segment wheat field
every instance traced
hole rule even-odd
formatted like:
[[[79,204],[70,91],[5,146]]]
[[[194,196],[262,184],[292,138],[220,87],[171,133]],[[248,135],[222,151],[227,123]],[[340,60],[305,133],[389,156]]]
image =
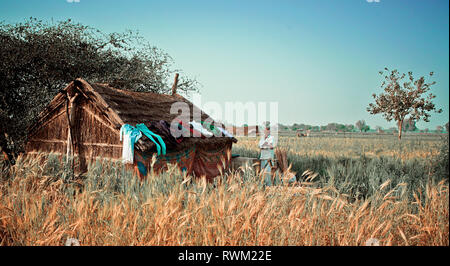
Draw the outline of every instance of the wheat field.
[[[361,246],[375,239],[382,245],[402,246],[406,245],[449,246],[449,196],[448,177],[435,178],[426,167],[431,159],[423,154],[435,155],[439,154],[438,144],[417,142],[414,146],[405,144],[403,157],[396,158],[398,151],[379,140],[372,143],[353,143],[349,140],[339,142],[310,139],[280,138],[280,146],[289,147],[289,158],[299,171],[311,168],[305,158],[316,160],[318,156],[326,166],[314,179],[299,180],[294,184],[284,184],[272,187],[265,187],[259,175],[250,167],[245,167],[233,173],[225,173],[211,183],[185,176],[173,166],[165,173],[158,175],[151,174],[142,183],[118,162],[100,161],[93,165],[85,175],[75,178],[60,164],[56,157],[48,156],[38,159],[19,158],[15,166],[3,169],[0,186],[0,245],[64,245],[67,239],[74,238],[82,245],[232,245]],[[251,154],[257,151],[252,139],[240,139],[232,153]],[[406,177],[417,171],[417,162],[423,162],[418,166],[426,169],[417,175],[428,175],[415,183]],[[364,175],[363,166],[374,173],[366,177],[371,188],[367,190],[362,189],[366,184],[355,176]],[[375,172],[380,168],[379,161],[384,155],[391,158],[380,162],[387,165],[383,171]],[[374,149],[381,149],[383,155],[369,156]],[[343,157],[348,159],[344,168],[339,165]],[[365,166],[358,164],[358,160],[369,160]],[[357,155],[363,148],[368,154]],[[384,178],[375,179],[379,172]]]

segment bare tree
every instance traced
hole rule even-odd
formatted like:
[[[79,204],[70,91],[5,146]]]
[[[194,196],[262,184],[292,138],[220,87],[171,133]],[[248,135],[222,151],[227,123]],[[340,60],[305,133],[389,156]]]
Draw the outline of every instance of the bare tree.
[[[355,125],[360,131],[361,132],[365,129],[366,125],[366,124],[365,120],[358,120],[355,124]]]
[[[416,123],[413,119],[409,118],[407,119],[405,119],[402,126],[402,130],[406,132],[407,131],[415,131],[417,129],[416,124]]]
[[[381,87],[385,91],[379,95],[374,94],[372,95],[375,100],[375,104],[370,103],[366,110],[371,114],[382,114],[387,121],[395,120],[397,122],[398,132],[398,139],[401,139],[404,120],[407,116],[416,122],[422,119],[426,122],[429,122],[430,112],[434,111],[441,114],[442,109],[437,110],[432,100],[436,97],[430,92],[425,98],[421,96],[427,93],[435,82],[425,83],[425,77],[421,76],[418,80],[414,80],[412,72],[408,72],[408,75],[404,74],[401,74],[396,70],[389,71],[389,69],[385,67],[385,71],[379,71],[380,75],[385,75]],[[433,75],[433,71],[429,73],[430,77]],[[408,80],[403,82],[406,76]]]

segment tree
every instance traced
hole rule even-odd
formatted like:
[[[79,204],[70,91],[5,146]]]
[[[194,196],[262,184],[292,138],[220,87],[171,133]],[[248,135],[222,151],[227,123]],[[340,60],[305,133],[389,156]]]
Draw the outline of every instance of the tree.
[[[438,133],[442,133],[443,129],[443,127],[439,125],[436,127],[436,132]]]
[[[37,116],[54,96],[71,81],[80,77],[90,82],[97,82],[108,83],[114,87],[136,91],[149,91],[159,93],[165,93],[170,91],[173,74],[180,71],[172,68],[173,61],[169,55],[148,43],[136,33],[132,32],[106,34],[94,28],[74,23],[70,20],[50,24],[31,18],[23,23],[11,24],[0,23],[0,147],[7,158],[12,159],[23,149],[23,145],[26,141],[26,130],[35,120]],[[181,76],[178,86],[178,91],[187,91],[196,90],[197,81]]]
[[[357,127],[360,131],[361,133],[366,126],[366,124],[365,120],[359,120],[355,123],[356,129]]]
[[[402,126],[402,130],[405,131],[413,131],[417,130],[416,123],[413,119],[409,118],[407,120],[406,118]]]
[[[430,92],[426,97],[422,97],[423,93],[425,95],[436,82],[425,83],[425,77],[421,76],[418,80],[414,80],[412,72],[408,72],[408,75],[404,74],[400,74],[397,70],[392,70],[389,75],[389,69],[385,67],[385,71],[379,71],[380,75],[385,75],[381,87],[385,91],[378,96],[375,94],[372,95],[375,100],[375,104],[370,103],[366,110],[371,114],[382,114],[387,121],[395,120],[397,122],[398,132],[398,139],[401,139],[404,120],[407,116],[416,122],[422,119],[426,122],[429,122],[430,112],[433,111],[439,113],[443,111],[441,109],[437,110],[432,100],[436,97]],[[433,71],[429,73],[430,77],[433,75]],[[406,76],[409,79],[403,82]]]
[[[449,133],[449,123],[448,121],[445,125],[446,132]]]

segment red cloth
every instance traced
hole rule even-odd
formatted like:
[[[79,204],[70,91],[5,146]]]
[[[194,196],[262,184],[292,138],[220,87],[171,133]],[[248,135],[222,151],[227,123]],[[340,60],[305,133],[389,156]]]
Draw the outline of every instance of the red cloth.
[[[221,174],[219,168],[222,169],[222,173],[229,167],[231,158],[228,158],[228,155],[231,155],[231,142],[223,147],[216,150],[202,149],[203,148],[192,147],[185,150],[164,155],[157,156],[155,164],[153,166],[153,170],[157,173],[167,170],[167,163],[176,164],[181,171],[186,171],[188,175],[194,174],[197,177],[205,176],[210,182],[215,177]],[[136,173],[141,180],[144,179],[147,174],[151,169],[152,157],[142,155],[139,151],[135,151],[134,166]]]

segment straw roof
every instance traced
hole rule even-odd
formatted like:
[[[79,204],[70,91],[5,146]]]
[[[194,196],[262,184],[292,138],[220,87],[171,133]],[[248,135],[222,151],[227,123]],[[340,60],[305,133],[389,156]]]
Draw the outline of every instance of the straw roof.
[[[29,137],[40,128],[41,124],[52,115],[53,111],[64,105],[66,100],[65,94],[73,95],[79,93],[90,102],[94,104],[105,120],[107,120],[117,132],[118,135],[122,124],[129,124],[134,126],[139,123],[147,123],[151,121],[165,120],[170,124],[173,119],[180,118],[181,114],[171,114],[171,108],[174,103],[186,103],[189,107],[190,112],[188,116],[182,118],[188,121],[193,121],[193,111],[201,113],[201,120],[212,119],[207,115],[182,96],[177,94],[171,95],[146,92],[135,92],[118,89],[111,87],[107,84],[95,83],[91,84],[82,79],[77,79],[73,81],[55,97],[47,107],[40,115],[38,121],[30,128]],[[220,137],[213,137],[207,138],[196,138],[194,137],[186,138],[175,148],[180,150],[193,145],[207,145],[213,147],[222,147],[223,145],[232,141],[236,142],[236,138]],[[144,136],[136,143],[136,148],[143,152],[152,152],[155,148],[155,144]]]

